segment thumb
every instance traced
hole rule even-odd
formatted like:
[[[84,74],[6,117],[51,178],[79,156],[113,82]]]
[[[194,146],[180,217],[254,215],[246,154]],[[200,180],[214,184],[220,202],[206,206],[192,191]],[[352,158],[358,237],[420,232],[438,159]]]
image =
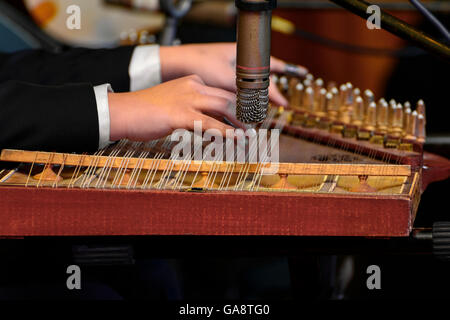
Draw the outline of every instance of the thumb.
[[[286,106],[288,105],[288,101],[287,100],[281,93],[275,84],[270,79],[269,92],[269,99],[277,106]]]

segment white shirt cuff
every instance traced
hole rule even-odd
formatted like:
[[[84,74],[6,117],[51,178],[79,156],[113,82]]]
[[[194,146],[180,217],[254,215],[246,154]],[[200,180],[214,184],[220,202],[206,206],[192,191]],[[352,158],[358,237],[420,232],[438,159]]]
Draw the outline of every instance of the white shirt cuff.
[[[94,91],[97,107],[98,114],[99,132],[99,150],[107,146],[112,143],[113,143],[110,139],[110,116],[108,98],[108,92],[113,92],[110,84],[102,84],[104,85],[94,86]]]
[[[135,48],[131,59],[129,67],[130,87],[130,91],[136,91],[145,89],[157,85],[161,83],[161,70],[159,52],[159,45],[142,45]]]

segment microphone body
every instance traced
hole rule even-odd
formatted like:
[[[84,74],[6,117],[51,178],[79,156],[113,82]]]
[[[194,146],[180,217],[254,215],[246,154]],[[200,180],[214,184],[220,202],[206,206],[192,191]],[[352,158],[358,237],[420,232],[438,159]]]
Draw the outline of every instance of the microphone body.
[[[237,25],[237,47],[236,70],[237,99],[236,104],[236,114],[238,119],[244,123],[253,124],[259,123],[266,118],[269,100],[268,93],[270,70],[271,23],[271,17],[272,9],[276,7],[276,1],[270,0],[236,0],[236,5],[239,10]]]

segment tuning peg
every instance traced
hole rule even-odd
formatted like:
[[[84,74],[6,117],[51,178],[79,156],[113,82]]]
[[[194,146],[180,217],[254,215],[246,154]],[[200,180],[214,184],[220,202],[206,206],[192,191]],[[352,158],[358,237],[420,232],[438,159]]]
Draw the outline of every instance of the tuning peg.
[[[397,136],[395,137],[400,137],[402,136],[403,128],[403,107],[399,102],[394,110],[393,118],[392,129],[393,135]]]
[[[365,108],[365,112],[367,115],[368,108],[370,104],[371,103],[375,101],[373,92],[371,90],[367,89],[364,92],[363,97]]]
[[[298,78],[294,77],[293,77],[289,79],[288,91],[287,93],[289,100],[294,95],[295,89],[297,85],[300,81]]]
[[[290,98],[290,103],[291,107],[298,109],[300,109],[304,106],[302,104],[303,98],[303,94],[304,88],[303,84],[299,82],[300,83],[297,83]]]
[[[369,105],[367,111],[365,119],[363,126],[364,129],[368,131],[374,131],[376,127],[376,121],[377,107],[376,103],[372,101]]]
[[[324,86],[324,82],[321,78],[317,78],[314,83],[315,101],[318,101],[320,96],[320,91],[323,87]]]
[[[353,115],[352,124],[356,125],[357,126],[361,126],[363,123],[365,115],[364,102],[361,96],[357,96],[355,100],[354,107],[354,111]]]
[[[406,128],[408,127],[408,123],[410,120],[410,116],[412,112],[411,107],[411,103],[410,105],[409,101],[407,101],[403,104],[404,108],[403,126],[403,131],[405,135],[406,133]]]
[[[423,115],[425,119],[425,104],[423,100],[421,98],[417,103],[416,108],[418,115]]]
[[[279,78],[278,87],[279,89],[282,94],[287,94],[289,86],[288,84],[288,80],[286,76],[282,76]]]
[[[425,120],[425,116],[423,114],[419,114],[418,112],[417,119],[417,140],[418,142],[423,144],[425,142],[426,136]]]
[[[338,88],[334,87],[330,90],[329,94],[328,98],[329,98],[328,102],[327,109],[328,118],[332,121],[336,121],[338,116],[339,106],[339,93]]]
[[[389,120],[389,108],[388,104],[384,98],[380,98],[378,105],[377,114],[377,127],[376,131],[382,134],[382,135],[386,134],[388,130]]]
[[[318,113],[319,119],[318,127],[321,129],[327,130],[331,127],[330,126],[331,121],[329,117],[329,110],[331,107],[331,103],[333,99],[333,95],[331,92],[327,92],[324,88],[321,90],[319,104],[319,109]]]
[[[344,84],[342,84],[339,88],[339,106],[340,110],[343,106],[345,106],[347,98],[347,90],[348,90],[346,85]]]

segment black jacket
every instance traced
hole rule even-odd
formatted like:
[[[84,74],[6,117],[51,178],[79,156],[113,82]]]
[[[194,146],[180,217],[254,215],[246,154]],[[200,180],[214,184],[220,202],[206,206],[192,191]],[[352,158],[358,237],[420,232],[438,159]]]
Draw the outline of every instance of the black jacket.
[[[97,109],[93,86],[110,82],[115,92],[128,91],[130,82],[128,68],[134,47],[122,47],[115,49],[103,49],[99,50],[83,49],[71,49],[61,54],[54,54],[39,50],[26,50],[11,54],[0,53],[0,149],[11,148],[29,150],[69,151],[92,151],[98,148],[99,133]]]

